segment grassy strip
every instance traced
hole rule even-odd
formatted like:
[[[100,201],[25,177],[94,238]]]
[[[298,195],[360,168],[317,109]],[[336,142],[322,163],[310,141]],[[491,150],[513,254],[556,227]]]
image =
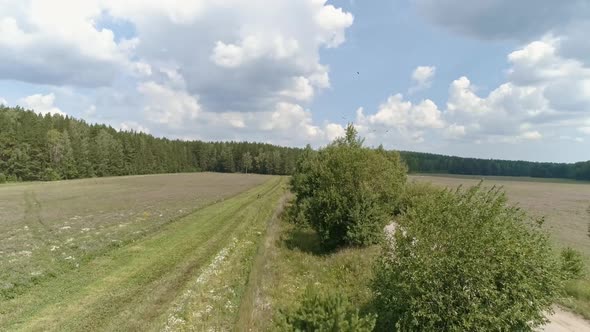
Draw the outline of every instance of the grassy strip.
[[[565,292],[569,297],[560,300],[560,304],[570,309],[574,312],[590,320],[590,280],[587,279],[583,280],[577,280],[568,282],[565,286]]]
[[[69,330],[153,330],[162,328],[169,316],[168,310],[189,284],[193,277],[202,273],[211,264],[211,260],[218,252],[234,243],[252,225],[263,223],[270,217],[275,204],[284,190],[284,179],[275,178],[262,185],[223,202],[207,207],[164,227],[160,231],[132,244],[118,248],[83,265],[77,270],[63,276],[35,286],[17,298],[7,301],[0,306],[0,330]]]
[[[278,220],[275,230],[271,224],[266,241],[267,245],[264,251],[265,260],[260,272],[256,273],[256,279],[251,280],[250,284],[255,286],[255,295],[244,299],[242,306],[249,308],[249,312],[241,313],[238,327],[239,331],[272,331],[275,327],[274,322],[275,316],[279,311],[297,306],[307,287],[313,287],[319,290],[336,290],[350,298],[351,302],[359,305],[362,311],[370,311],[371,292],[368,284],[371,278],[373,259],[381,252],[378,246],[366,248],[350,248],[327,254],[323,253],[320,249],[318,236],[311,230],[298,228],[282,220]]]
[[[237,320],[235,326],[235,330],[240,331],[253,331],[256,323],[265,319],[261,310],[266,304],[262,303],[263,299],[262,289],[266,284],[270,283],[272,264],[277,257],[275,248],[276,242],[280,233],[280,220],[285,205],[289,198],[289,195],[285,195],[282,199],[268,224],[265,234],[264,240],[260,242],[255,261],[250,274],[247,288],[240,306]]]

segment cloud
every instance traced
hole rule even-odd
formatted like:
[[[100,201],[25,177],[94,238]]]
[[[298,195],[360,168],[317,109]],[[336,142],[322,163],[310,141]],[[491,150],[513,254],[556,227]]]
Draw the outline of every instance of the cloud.
[[[485,95],[480,94],[478,90],[467,77],[463,76],[453,81],[449,86],[446,108],[441,108],[432,101],[427,99],[415,104],[404,99],[401,94],[392,95],[372,114],[366,114],[362,108],[357,113],[357,123],[363,131],[376,141],[380,140],[385,141],[391,140],[390,132],[379,128],[396,128],[397,140],[420,142],[428,139],[432,142],[444,140],[458,140],[469,144],[476,143],[515,143],[570,136],[565,133],[577,130],[582,133],[590,134],[590,67],[576,59],[565,57],[557,52],[562,40],[549,35],[538,40],[530,42],[508,54],[507,59],[509,66],[505,81]],[[421,78],[429,75],[416,75]],[[580,141],[574,136],[573,141]]]
[[[310,82],[308,78],[303,77],[299,76],[301,77],[296,77],[292,79],[292,84],[288,89],[281,91],[281,95],[286,97],[290,97],[296,100],[301,101],[308,101],[312,99],[314,95],[314,89]]]
[[[50,2],[35,0],[4,0],[0,17],[0,48],[6,51],[0,53],[0,79],[10,79],[58,86],[65,85],[91,87],[112,86],[118,82],[132,81],[151,82],[183,91],[189,96],[198,100],[200,107],[211,112],[254,112],[272,109],[279,102],[310,103],[317,92],[330,86],[328,68],[320,62],[320,48],[336,48],[345,41],[346,31],[353,23],[353,15],[322,0],[287,1],[239,0],[166,1],[58,0]],[[115,26],[100,22],[121,22],[131,27],[132,33],[126,34]],[[173,85],[172,80],[183,84]]]
[[[329,141],[332,141],[339,137],[343,137],[345,134],[345,130],[343,126],[339,124],[338,124],[331,123],[326,125],[325,131],[326,135],[326,139]]]
[[[140,84],[137,89],[144,97],[146,104],[144,111],[146,118],[153,123],[165,125],[172,128],[178,128],[190,123],[191,120],[197,119],[202,110],[197,98],[190,95],[183,91],[177,91],[151,81]]]
[[[40,94],[36,94],[28,96],[19,100],[19,104],[23,105],[24,108],[32,110],[39,114],[44,115],[48,114],[55,115],[60,115],[64,116],[67,115],[54,105],[55,99],[54,93],[50,93],[45,95]]]
[[[576,59],[586,64],[590,64],[590,45],[587,41],[587,33],[590,29],[590,4],[585,0],[558,1],[550,0],[487,0],[475,1],[453,0],[414,0],[417,10],[435,24],[445,27],[457,33],[483,40],[514,40],[519,42],[528,43],[539,39],[543,36],[550,35],[560,39],[560,44],[557,53],[567,58]]]
[[[117,42],[112,31],[108,29],[98,29],[94,23],[96,18],[100,17],[102,10],[97,1],[56,0],[51,2],[30,0],[20,1],[5,0],[0,5],[2,9],[0,16],[0,49],[0,78],[17,80],[34,83],[57,85],[72,85],[93,87],[110,84],[121,72],[132,68],[134,61],[130,60],[129,47],[131,41],[123,40]]]
[[[441,128],[445,125],[441,118],[441,113],[435,103],[430,100],[425,100],[415,105],[408,101],[404,101],[402,94],[396,94],[388,98],[386,102],[380,105],[377,113],[373,115],[368,116],[367,120],[371,124],[377,124],[392,128],[394,127],[407,129],[418,128]]]
[[[409,90],[410,93],[426,89],[431,87],[433,78],[434,78],[436,71],[436,66],[418,66],[413,72],[411,77],[414,84]]]
[[[318,146],[326,143],[345,132],[341,124],[327,123],[322,126],[314,124],[311,111],[305,109],[299,104],[288,102],[277,102],[270,111],[241,112],[232,111],[218,112],[208,111],[201,106],[198,96],[192,96],[187,91],[152,82],[147,82],[139,85],[137,89],[143,100],[143,110],[145,117],[158,129],[158,133],[173,138],[216,140],[252,140],[277,144],[302,146],[308,143]],[[127,128],[139,130],[139,123],[125,122]]]
[[[126,121],[119,124],[118,128],[119,130],[124,131],[129,131],[140,132],[144,133],[149,134],[150,132],[149,128],[145,127],[142,125],[134,121]]]
[[[223,1],[201,1],[196,4],[190,1],[162,2],[151,1],[109,2],[109,15],[132,22],[136,30],[138,43],[134,49],[135,55],[151,66],[152,78],[158,84],[170,85],[166,78],[154,79],[166,68],[174,68],[184,83],[183,89],[191,96],[198,96],[201,107],[210,112],[260,112],[272,109],[280,102],[299,103],[310,103],[317,92],[330,86],[328,68],[320,62],[320,49],[337,47],[344,42],[346,29],[353,24],[353,15],[320,0],[295,1],[281,0],[269,2],[260,0],[250,1],[227,0]]]
[[[376,113],[366,115],[363,108],[359,108],[356,113],[356,118],[355,125],[358,126],[360,132],[368,135],[370,141],[379,136],[393,132],[401,138],[415,142],[420,142],[424,140],[423,134],[425,130],[442,129],[445,125],[441,112],[433,101],[426,99],[417,104],[404,100],[403,94],[396,94],[391,96],[383,103],[379,107]]]
[[[520,135],[521,138],[528,140],[539,140],[542,138],[542,134],[540,132],[536,131],[527,131]]]
[[[540,36],[551,30],[558,30],[562,27],[580,21],[587,21],[590,16],[590,7],[585,0],[574,0],[565,2],[550,0],[485,0],[475,1],[453,0],[415,0],[414,2],[420,12],[433,22],[446,27],[454,31],[478,38],[487,39],[516,39],[526,41]]]
[[[1,97],[0,98],[0,105],[8,105],[8,104],[7,100]]]
[[[450,124],[445,130],[445,137],[452,139],[459,139],[465,136],[466,134],[466,130],[465,126],[454,124]]]

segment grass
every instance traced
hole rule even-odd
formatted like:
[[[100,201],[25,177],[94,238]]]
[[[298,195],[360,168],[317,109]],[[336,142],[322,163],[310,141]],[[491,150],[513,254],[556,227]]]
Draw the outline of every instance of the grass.
[[[196,173],[184,174],[123,177],[50,182],[24,183],[0,185],[0,300],[12,298],[36,283],[72,271],[85,262],[106,252],[134,241],[154,232],[171,221],[191,213],[195,210],[230,197],[267,181],[269,177],[253,175]]]
[[[311,230],[299,228],[279,218],[270,226],[265,246],[259,253],[259,257],[264,257],[262,265],[258,267],[259,271],[250,281],[249,287],[252,294],[243,304],[248,308],[237,324],[239,331],[273,331],[277,313],[282,310],[287,310],[296,306],[308,287],[313,287],[319,290],[336,291],[347,296],[354,303],[360,306],[361,311],[369,311],[372,295],[369,285],[372,275],[372,263],[374,259],[380,252],[380,248],[376,246],[365,248],[351,248],[343,249],[333,253],[325,253],[320,249],[318,236]]]
[[[206,207],[163,226],[142,238],[105,252],[81,263],[71,271],[29,286],[24,292],[11,299],[4,300],[0,308],[0,330],[59,331],[105,330],[112,331],[189,330],[202,330],[206,327],[221,330],[231,329],[237,317],[239,304],[244,293],[258,244],[267,222],[274,212],[276,204],[286,189],[284,178],[267,178],[265,183],[231,198]]]
[[[588,225],[590,221],[590,215],[588,208],[590,201],[590,182],[575,182],[564,180],[511,177],[484,177],[484,185],[490,185],[502,186],[505,190],[510,201],[527,211],[530,215],[538,217],[545,217],[545,226],[550,235],[555,246],[558,250],[565,247],[570,247],[579,251],[584,257],[588,273],[590,273],[590,240],[588,236]],[[590,320],[590,274],[585,279],[572,281],[566,284],[565,291],[568,298],[560,299],[560,304]],[[418,176],[412,175],[410,180],[430,182],[436,185],[454,188],[460,185],[469,186],[477,184],[482,177],[468,176],[453,176],[443,175],[439,176],[423,175]]]

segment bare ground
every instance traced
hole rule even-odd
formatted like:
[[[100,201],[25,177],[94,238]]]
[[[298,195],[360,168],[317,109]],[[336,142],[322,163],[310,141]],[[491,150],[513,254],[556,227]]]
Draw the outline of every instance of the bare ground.
[[[551,322],[543,327],[538,331],[551,332],[583,332],[590,331],[590,322],[580,317],[562,309],[557,306],[554,310],[554,314],[549,317]]]

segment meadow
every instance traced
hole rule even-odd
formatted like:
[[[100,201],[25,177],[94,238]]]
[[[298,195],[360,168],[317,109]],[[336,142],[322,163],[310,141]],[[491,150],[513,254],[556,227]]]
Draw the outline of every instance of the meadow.
[[[222,330],[233,326],[258,245],[266,226],[286,188],[285,178],[254,175],[201,174],[191,174],[81,180],[49,183],[32,183],[0,186],[2,209],[2,271],[3,295],[0,308],[0,330],[166,330],[199,329],[203,326],[216,326]]]

